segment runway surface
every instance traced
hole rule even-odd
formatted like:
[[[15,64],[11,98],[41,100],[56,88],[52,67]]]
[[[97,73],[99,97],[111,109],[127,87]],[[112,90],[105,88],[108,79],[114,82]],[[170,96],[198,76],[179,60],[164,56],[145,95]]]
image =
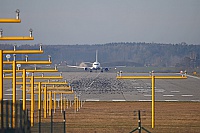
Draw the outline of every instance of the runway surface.
[[[144,79],[122,80],[123,79],[117,80],[116,77],[116,73],[109,73],[91,72],[93,73],[85,72],[64,72],[63,76],[71,85],[76,93],[82,100],[91,101],[151,101],[151,79]],[[193,101],[200,102],[200,78],[188,75],[188,79],[156,79],[155,84],[155,101]],[[12,99],[12,80],[4,80],[4,99]],[[22,92],[20,86],[17,86],[17,99],[21,99],[23,97],[21,96]],[[70,99],[73,99],[74,95],[63,95]],[[27,99],[30,99],[30,95],[27,95]],[[57,100],[61,96],[57,95]],[[38,95],[35,95],[36,100]],[[175,75],[173,74],[166,74],[169,75]],[[162,73],[158,75],[163,75]],[[141,74],[136,74],[139,75]]]

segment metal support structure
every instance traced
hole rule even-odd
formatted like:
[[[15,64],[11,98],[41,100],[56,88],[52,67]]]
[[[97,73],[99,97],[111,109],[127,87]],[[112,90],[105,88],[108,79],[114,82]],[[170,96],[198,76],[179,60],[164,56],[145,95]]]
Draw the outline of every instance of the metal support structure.
[[[75,94],[74,99],[74,111],[76,114],[76,108],[77,104],[76,106],[77,102],[76,101],[77,99]]]
[[[81,100],[79,98],[79,110],[81,107]]]
[[[77,111],[79,111],[79,97],[77,97]]]
[[[56,111],[56,92],[54,90],[54,114]]]
[[[47,101],[46,100],[47,104],[46,104],[46,108],[47,108],[47,115],[49,113],[49,110],[48,110],[49,109],[49,95],[47,94]],[[47,92],[48,93],[48,92]]]
[[[42,54],[45,52],[41,49],[37,50],[19,50],[13,49],[15,50],[5,50],[4,49],[3,54]]]
[[[152,128],[156,127],[155,126],[155,76],[152,75]]]
[[[40,50],[15,50],[17,49],[11,50],[0,50],[0,100],[3,100],[3,63],[10,64],[14,63],[13,62],[10,61],[8,62],[9,61],[5,62],[3,60],[3,54],[42,54],[43,52],[43,51],[40,47]],[[21,64],[23,62],[20,62],[16,61],[15,63],[17,64]],[[10,72],[13,72],[13,70],[10,70]],[[37,64],[36,62],[32,62],[32,63],[36,63]],[[25,62],[23,61],[24,64]],[[28,63],[27,61],[26,63]],[[40,61],[39,63],[41,63]]]
[[[0,23],[21,23],[21,19],[17,19],[7,18],[1,18],[0,21]]]
[[[34,97],[34,77],[32,74],[31,83],[31,126],[34,126],[34,106],[35,102]]]
[[[51,133],[53,133],[53,113],[52,115],[53,110],[51,108],[50,113],[51,115],[52,113],[51,118]]]
[[[44,90],[44,102],[43,100],[44,106],[44,118],[48,117],[47,116],[47,87],[45,87]]]
[[[13,127],[15,127],[15,111],[16,105],[15,107],[16,103],[16,61],[15,60],[11,63],[14,63],[12,65],[13,71],[12,75],[13,73],[12,77],[13,75],[12,88],[13,86],[12,91],[13,91],[12,96],[13,112]]]
[[[24,36],[2,36],[4,37],[0,37],[0,41],[3,41],[1,40],[6,41],[4,40],[8,41],[12,41],[19,40],[17,41],[22,40],[34,40],[34,37]]]
[[[39,82],[38,85],[38,110],[42,109],[41,108],[41,82]]]
[[[1,103],[0,109],[1,113],[0,111],[1,117],[1,118],[5,117],[3,115],[3,50],[0,50],[0,105]],[[1,120],[1,128],[5,127],[4,126],[3,123],[4,123],[2,118]]]
[[[38,117],[39,128],[38,126],[39,130],[38,132],[41,133],[41,109],[38,110],[39,116],[38,114],[39,119]]]
[[[60,103],[61,112],[62,114],[63,106],[63,101],[62,92],[60,95],[60,99],[61,105]]]
[[[25,70],[28,72],[35,72],[33,73],[38,72],[58,72],[58,70],[54,69],[35,69],[37,70],[33,69],[29,69],[31,70]],[[3,70],[4,73],[8,73],[12,72],[12,70]],[[22,72],[24,70],[16,70],[16,72]]]
[[[33,69],[25,70],[28,72],[35,72],[33,73],[38,72],[42,72],[40,73],[47,72],[58,72],[58,70],[56,66],[55,67],[54,69],[37,69],[36,67]],[[23,53],[21,52],[25,53],[27,50],[26,51],[22,50],[17,50],[13,51],[8,51],[10,52],[6,51],[7,54],[10,53],[14,52],[15,54],[19,53]],[[34,53],[34,54],[38,52],[38,54],[44,53],[43,52],[41,49],[41,47],[39,51],[37,50],[31,50],[31,53],[29,49],[28,53],[29,51],[29,54]],[[4,73],[10,73],[13,71],[11,70],[3,70]],[[24,70],[19,70],[21,69],[17,70],[15,71],[17,72],[21,72]],[[61,74],[60,76],[62,76]]]
[[[131,131],[130,133],[132,133],[138,130],[138,133],[142,133],[142,129],[146,131],[148,133],[152,133],[146,129],[143,127],[142,128],[141,119],[140,110],[138,110],[138,127]]]
[[[42,76],[44,77],[40,76],[35,76],[34,79],[63,79],[63,77],[59,76]],[[2,78],[7,79],[12,79],[12,77],[10,76],[5,76]],[[16,76],[16,79],[21,79],[24,77],[18,76]],[[26,76],[26,79],[30,79],[31,77],[30,76]]]
[[[120,79],[151,79],[151,76],[118,76],[115,78]],[[187,77],[185,76],[155,76],[155,79],[187,79]]]
[[[26,77],[26,72],[29,72],[25,70],[26,69],[16,71],[16,64],[52,64],[50,57],[48,61],[28,61],[28,59],[25,61],[16,61],[14,56],[14,60],[12,61],[6,60],[8,61],[3,61],[3,54],[39,54],[43,53],[42,49],[40,46],[40,50],[16,50],[16,47],[14,47],[14,50],[0,50],[0,101],[3,101],[3,72],[4,72],[3,68],[3,64],[12,64],[12,70],[5,70],[5,72],[12,72],[12,77],[5,77],[5,79],[8,78],[12,79],[13,94],[12,95],[11,115],[10,124],[11,122],[11,128],[15,128],[18,124],[16,123],[18,122],[16,116],[18,115],[18,111],[16,107],[16,79],[21,78],[19,79],[23,79],[23,83],[22,81],[23,87],[23,95],[22,93],[23,99],[23,109],[25,112],[26,108],[26,87],[27,81],[26,83],[26,78],[30,78],[31,77]],[[30,29],[30,36],[3,36],[3,30],[0,30],[0,41],[3,40],[3,41],[6,40],[34,40],[34,38],[32,35],[32,29]],[[31,113],[30,111],[31,117],[31,126],[35,125],[34,124],[34,108],[35,104],[34,91],[34,78],[39,78],[41,77],[34,77],[32,74],[31,81]],[[19,18],[19,10],[17,10],[16,13],[16,19],[0,19],[0,23],[20,23],[21,21]],[[41,117],[41,83],[39,83],[39,97],[38,95],[39,100],[38,101],[39,117]],[[1,115],[1,127],[3,128],[3,123],[4,118],[3,113],[3,106],[2,102],[0,107],[1,107],[0,111]],[[16,72],[23,72],[22,77],[16,77]],[[36,70],[35,68],[34,72],[45,72],[42,70]],[[50,110],[52,107],[52,100],[50,97]],[[52,73],[53,72],[57,72],[56,67],[55,70],[51,70]],[[46,102],[47,95],[46,93],[46,97],[45,100]],[[41,120],[42,119],[39,119],[39,123]],[[47,94],[47,90],[45,88],[46,92]],[[60,79],[61,77],[62,76],[58,77]],[[41,78],[43,79],[45,78],[43,77]],[[47,78],[51,78],[53,77],[49,77]],[[49,71],[51,71],[50,70],[46,70]],[[52,111],[53,110],[49,111],[52,112]]]
[[[18,77],[16,77],[16,72],[22,72],[24,73],[23,76],[21,77],[19,77],[23,79],[22,85],[23,83],[23,108],[25,111],[26,107],[26,83],[27,85],[26,78],[27,78],[25,73],[26,73],[26,71],[24,72],[24,70],[16,70],[16,64],[51,64],[51,60],[45,61],[27,61],[29,60],[23,61],[16,61],[14,57],[14,61],[8,61],[10,60],[4,61],[3,60],[3,54],[42,54],[43,52],[41,45],[39,50],[16,50],[16,47],[14,47],[14,50],[0,50],[0,59],[1,57],[0,63],[1,61],[0,72],[1,72],[0,74],[1,76],[0,77],[3,77],[3,72],[12,72],[13,74],[13,76],[11,77],[4,77],[6,80],[6,78],[10,78],[13,79],[13,96],[12,94],[13,104],[14,105],[16,102],[16,78],[20,78]],[[3,99],[3,79],[0,78],[0,87],[1,85],[0,92],[0,99],[4,100]],[[6,64],[11,64],[13,65],[13,69],[11,70],[3,70],[3,63]],[[13,125],[14,123],[15,114],[14,113],[15,107],[13,106]],[[56,68],[52,70],[45,70],[46,71],[53,72],[57,72]],[[40,72],[44,70],[28,70],[27,72],[32,71]],[[61,78],[60,76],[57,78]],[[51,78],[53,77],[49,77],[47,78]],[[31,84],[30,82],[29,84]],[[1,97],[2,95],[2,99]],[[2,112],[1,114],[3,114]],[[24,76],[26,77],[23,77]]]
[[[118,79],[151,79],[152,83],[152,128],[156,127],[155,126],[155,79],[187,79],[187,76],[186,75],[182,76],[184,75],[180,76],[155,76],[153,72],[152,71],[151,76],[122,76],[120,73],[120,76],[115,77]]]
[[[64,97],[64,111],[66,111],[66,97]]]
[[[0,89],[0,101],[4,100],[3,99],[3,50],[0,50],[0,86],[1,84]]]
[[[40,126],[41,120],[41,82],[39,82],[38,87],[39,91],[38,96],[38,114],[39,118],[38,116],[39,127],[39,131],[40,131],[40,128],[41,124]],[[41,132],[39,132],[39,133],[40,133]]]
[[[65,111],[63,111],[63,115],[64,119],[63,118],[64,129],[64,133],[66,133],[66,122]]]
[[[63,86],[58,86],[60,87],[54,86],[55,87],[51,86],[48,86],[48,90],[52,90],[61,91],[67,91],[65,90],[70,91],[71,90],[72,92],[71,87]],[[28,86],[25,88],[28,90],[30,90],[30,87]],[[44,89],[45,86],[41,86],[41,89]],[[35,90],[39,88],[37,86],[33,88],[35,88]],[[57,83],[59,83],[58,81]],[[47,85],[47,84],[46,83],[46,85]]]
[[[69,83],[65,82],[41,82],[42,85],[67,85]],[[17,85],[21,85],[23,83],[21,82],[16,82]],[[30,82],[26,82],[27,85],[30,85]],[[38,84],[40,82],[34,82],[34,84]]]
[[[60,94],[62,93],[63,94],[74,94],[74,92],[70,90],[68,91],[56,91],[57,94],[61,93]],[[34,94],[39,94],[39,91],[34,91]],[[47,88],[47,92],[49,92],[53,90],[48,90]],[[32,92],[27,92],[27,94],[30,94]],[[45,93],[43,92],[42,92],[40,93]]]
[[[67,110],[68,108],[68,98],[67,100]]]
[[[19,14],[20,12],[18,8],[15,12],[16,12],[16,18],[15,19],[13,18],[0,18],[0,23],[21,23],[21,19],[19,18]]]
[[[53,115],[52,114],[52,91],[49,91],[49,116]]]
[[[23,110],[26,110],[26,69],[23,69],[23,75],[22,73],[23,77],[23,91],[22,89],[23,97]]]
[[[75,100],[76,98],[75,102],[76,108],[76,112],[78,112],[78,98],[76,96]]]
[[[52,64],[51,60],[50,62],[48,61],[16,61],[16,64],[34,64],[32,65],[37,64]],[[12,64],[12,62],[10,61],[3,61],[3,64]]]

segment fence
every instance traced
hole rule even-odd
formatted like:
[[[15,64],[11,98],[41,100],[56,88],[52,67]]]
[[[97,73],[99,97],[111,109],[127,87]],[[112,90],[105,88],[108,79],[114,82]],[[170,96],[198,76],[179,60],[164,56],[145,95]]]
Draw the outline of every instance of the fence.
[[[8,133],[6,132],[13,133],[55,133],[58,131],[61,133],[66,133],[66,125],[65,112],[64,110],[62,111],[58,109],[56,110],[59,112],[53,113],[53,110],[51,110],[51,116],[49,115],[50,113],[47,113],[47,118],[44,118],[44,110],[35,110],[34,115],[34,125],[35,126],[31,127],[30,118],[30,110],[28,109],[24,111],[23,109],[22,111],[22,101],[16,101],[15,105],[11,100],[6,100],[4,101],[0,101],[0,133]],[[61,112],[63,113],[58,113]]]
[[[35,119],[34,125],[35,126],[31,127],[31,133],[55,133],[59,131],[61,133],[66,133],[65,112],[64,110],[62,114],[61,115],[63,116],[60,116],[56,115],[60,113],[57,112],[56,114],[52,112],[54,111],[52,109],[51,112],[51,116],[48,115],[47,118],[43,118],[43,111],[39,110],[37,110],[36,112],[35,110],[35,114],[34,121]]]
[[[22,110],[22,103],[21,101],[17,101],[14,105],[11,100],[7,100],[3,101],[0,101],[1,106],[0,113],[0,126],[1,124],[0,131],[2,133],[8,133],[6,132],[12,133],[16,132],[21,133],[29,133],[30,131],[30,121],[28,119],[27,112]]]

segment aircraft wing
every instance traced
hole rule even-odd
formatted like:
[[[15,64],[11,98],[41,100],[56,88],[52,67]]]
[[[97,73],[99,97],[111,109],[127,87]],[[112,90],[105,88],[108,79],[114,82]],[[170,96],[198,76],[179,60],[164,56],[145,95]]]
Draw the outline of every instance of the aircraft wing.
[[[67,65],[67,67],[76,68],[83,68],[84,69],[86,67],[76,66]]]
[[[76,68],[80,69],[84,69],[86,71],[90,70],[91,72],[92,68],[93,67],[88,67],[76,66],[67,65],[67,67]]]

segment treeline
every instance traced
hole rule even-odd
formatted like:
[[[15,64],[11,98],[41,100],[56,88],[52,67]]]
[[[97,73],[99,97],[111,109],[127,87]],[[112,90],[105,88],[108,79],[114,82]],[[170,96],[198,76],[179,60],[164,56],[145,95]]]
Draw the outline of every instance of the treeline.
[[[43,45],[44,54],[40,55],[29,55],[29,59],[39,59],[44,60],[48,58],[48,55],[51,55],[54,64],[60,64],[64,65],[68,64],[73,65],[78,65],[84,61],[91,62],[95,61],[95,51],[98,50],[98,61],[106,65],[111,64],[116,65],[116,64],[120,65],[137,66],[155,66],[168,67],[175,66],[189,68],[195,68],[200,66],[200,45],[189,45],[185,43],[175,44],[160,44],[156,43],[134,42],[128,43],[130,42],[122,42],[118,43],[99,44],[89,45]],[[39,45],[21,45],[16,47],[18,49],[39,49]],[[12,45],[5,44],[1,44],[0,49],[13,49]],[[21,55],[16,58],[25,59],[24,55]]]

